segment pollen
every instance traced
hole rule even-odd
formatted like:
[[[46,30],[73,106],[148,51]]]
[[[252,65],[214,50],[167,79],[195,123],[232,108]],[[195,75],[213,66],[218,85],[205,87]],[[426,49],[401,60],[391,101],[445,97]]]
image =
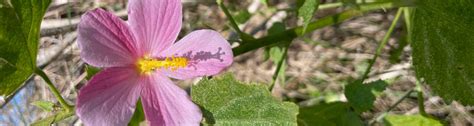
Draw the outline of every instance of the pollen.
[[[188,64],[188,59],[184,57],[177,57],[173,56],[171,57],[167,57],[163,60],[150,58],[149,57],[145,57],[137,61],[137,67],[141,74],[148,74],[155,70],[160,69],[168,69],[174,71],[178,69],[179,68],[183,68],[187,66]]]

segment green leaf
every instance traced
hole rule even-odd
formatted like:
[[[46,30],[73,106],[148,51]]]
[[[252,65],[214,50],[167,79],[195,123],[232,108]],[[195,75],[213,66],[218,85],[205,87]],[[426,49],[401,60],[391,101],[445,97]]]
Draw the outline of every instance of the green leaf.
[[[239,10],[236,16],[234,17],[235,21],[239,24],[243,24],[247,22],[251,17],[252,16],[248,11],[247,9],[244,9],[240,11]]]
[[[86,79],[89,80],[96,74],[102,70],[99,68],[94,67],[89,65],[88,66],[87,64],[86,69],[87,74]]]
[[[285,32],[286,28],[285,24],[281,22],[277,22],[273,23],[271,27],[270,27],[268,31],[268,35],[275,35],[279,33]]]
[[[49,126],[59,121],[69,118],[70,117],[75,115],[74,111],[66,111],[62,110],[58,112],[53,115],[37,121],[30,125],[35,126]]]
[[[302,6],[299,8],[298,13],[298,17],[301,17],[303,19],[304,27],[302,32],[303,32],[302,34],[306,33],[307,26],[308,26],[310,22],[313,17],[313,15],[316,11],[318,8],[319,4],[319,0],[305,0]]]
[[[423,78],[430,85],[434,92],[438,94],[446,100],[456,100],[465,105],[474,105],[474,34],[474,7],[474,1],[470,0],[458,0],[454,1],[450,0],[417,0],[417,7],[414,13],[413,28],[412,32],[413,62],[418,78]]]
[[[140,126],[141,123],[145,121],[145,117],[142,105],[141,100],[137,100],[139,101],[137,102],[135,111],[128,125],[129,126]]]
[[[350,105],[348,103],[340,102],[332,102],[334,103],[315,105],[317,106],[305,107],[300,108],[300,113],[298,116],[298,124],[301,126],[312,126],[316,125],[327,126],[364,126],[363,122],[360,118],[355,112],[350,109]]]
[[[36,67],[36,58],[38,47],[39,31],[42,18],[51,0],[0,0],[0,73],[0,95],[7,96],[11,95],[16,90],[30,77]]]
[[[269,46],[265,48],[265,60],[270,59],[273,63],[274,65],[278,65],[284,54],[284,50],[289,47],[288,46],[289,42],[287,40],[287,42]],[[276,22],[269,28],[268,33],[270,35],[272,35],[280,33],[285,31],[286,29],[286,25],[281,22]],[[282,83],[286,81],[285,79],[286,65],[287,65],[285,61],[284,60],[282,66],[278,72],[278,77]]]
[[[240,126],[267,125],[289,125],[296,126],[296,117],[298,113],[298,108],[295,104],[288,102],[281,102],[272,97],[266,86],[254,84],[244,84],[235,80],[231,75],[225,75],[224,77],[211,79],[212,80],[204,79],[198,84],[192,87],[191,92],[192,99],[196,104],[200,105],[207,124],[211,125],[213,124],[218,125],[233,126],[231,125]]]
[[[443,124],[437,120],[430,118],[425,117],[421,115],[387,115],[384,119],[387,126],[443,126]]]
[[[357,81],[346,86],[345,89],[345,95],[351,106],[355,108],[356,112],[361,113],[371,109],[373,106],[373,104],[376,99],[376,95],[386,89],[387,84],[385,81],[379,80],[375,81],[368,84],[362,84],[362,82],[361,81]]]
[[[49,112],[53,111],[54,107],[55,104],[51,102],[45,101],[36,101],[32,103],[34,105],[44,110]]]

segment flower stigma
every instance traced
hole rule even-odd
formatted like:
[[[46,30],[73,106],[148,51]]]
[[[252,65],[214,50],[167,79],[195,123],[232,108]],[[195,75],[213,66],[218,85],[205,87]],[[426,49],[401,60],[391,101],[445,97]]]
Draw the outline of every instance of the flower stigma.
[[[154,70],[159,69],[169,69],[173,71],[174,71],[179,68],[183,68],[187,66],[188,64],[188,59],[184,57],[176,57],[174,56],[170,57],[166,57],[164,60],[151,58],[147,56],[146,56],[143,58],[139,59],[137,63],[137,67],[140,73],[143,74],[149,74],[153,72]]]

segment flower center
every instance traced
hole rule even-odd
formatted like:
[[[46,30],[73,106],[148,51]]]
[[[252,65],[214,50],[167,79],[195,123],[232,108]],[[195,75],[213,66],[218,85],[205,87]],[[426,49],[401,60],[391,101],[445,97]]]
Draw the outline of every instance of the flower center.
[[[141,58],[143,59],[138,60],[137,65],[138,70],[143,74],[148,74],[157,69],[163,69],[161,68],[168,69],[169,69],[173,71],[179,68],[183,68],[187,66],[188,64],[188,59],[184,57],[177,57],[171,56],[173,57],[167,57],[163,60],[159,59],[155,59],[147,57]]]

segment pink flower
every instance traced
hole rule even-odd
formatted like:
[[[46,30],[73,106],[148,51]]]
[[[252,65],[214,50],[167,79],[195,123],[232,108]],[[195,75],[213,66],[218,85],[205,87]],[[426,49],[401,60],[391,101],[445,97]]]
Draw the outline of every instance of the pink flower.
[[[180,0],[130,0],[128,4],[129,10],[129,24],[110,13],[100,9],[96,9],[85,14],[78,27],[79,31],[78,42],[82,59],[89,64],[98,67],[104,67],[103,71],[94,76],[79,92],[76,109],[77,115],[87,125],[98,126],[115,125],[127,125],[134,111],[138,98],[142,101],[146,119],[150,125],[199,125],[202,115],[199,107],[192,102],[186,92],[174,84],[168,77],[179,79],[186,79],[217,74],[232,64],[233,57],[229,43],[217,32],[210,30],[199,30],[193,32],[174,44],[181,27],[182,9]]]

